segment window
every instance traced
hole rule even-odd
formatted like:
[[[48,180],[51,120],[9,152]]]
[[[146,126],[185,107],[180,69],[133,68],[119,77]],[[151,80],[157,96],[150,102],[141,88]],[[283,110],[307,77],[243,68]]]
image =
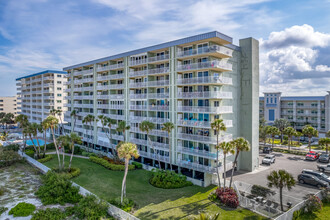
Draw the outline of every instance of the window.
[[[63,89],[61,87],[57,87],[58,92],[59,91]]]
[[[63,95],[61,94],[57,94],[58,97],[61,97]]]
[[[269,102],[269,98],[267,98],[267,103],[266,101],[267,105]],[[268,95],[267,94],[267,96],[268,96]]]
[[[61,81],[57,81],[58,84],[61,84],[63,82]]]
[[[63,108],[61,107],[57,107],[58,110],[59,108],[59,110]]]
[[[269,109],[269,121],[274,121],[275,119],[275,110],[273,109]]]
[[[58,73],[57,77],[61,78],[62,76],[63,75],[59,75]]]
[[[219,107],[219,101],[214,101],[214,107]]]
[[[3,102],[3,100],[0,100],[0,102]]]
[[[57,100],[57,103],[62,103],[62,101],[61,100]]]
[[[304,103],[299,102],[298,104],[297,102],[297,106],[304,106]]]
[[[277,101],[277,98],[274,98],[274,102],[276,105]]]
[[[270,101],[270,103],[273,103],[273,98],[271,98]]]

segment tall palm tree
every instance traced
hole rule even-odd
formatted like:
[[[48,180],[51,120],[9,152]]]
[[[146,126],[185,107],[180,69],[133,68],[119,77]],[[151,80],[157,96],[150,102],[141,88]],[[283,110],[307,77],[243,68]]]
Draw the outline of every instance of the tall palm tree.
[[[286,189],[291,190],[294,185],[295,187],[296,182],[292,175],[286,171],[285,170],[281,170],[275,171],[274,169],[267,177],[268,183],[268,187],[272,188],[273,187],[278,188],[280,192],[280,202],[282,212],[283,210],[283,188],[288,188]]]
[[[27,132],[34,148],[35,150],[36,155],[37,153],[37,158],[40,159],[40,145],[37,135],[38,137],[38,133],[40,130],[40,125],[36,123],[34,123],[30,124],[27,128]],[[34,140],[36,140],[37,144],[37,146],[35,145]]]
[[[300,146],[300,138],[302,135],[302,133],[298,131],[295,131],[297,132],[293,135],[298,138],[298,143]]]
[[[219,143],[219,136],[221,132],[222,131],[226,131],[227,129],[222,119],[215,119],[211,124],[211,128],[213,129],[216,134],[217,141],[216,150],[217,157],[216,160],[216,168],[218,180],[219,187],[221,187],[220,177],[219,170],[218,171],[219,167],[219,147],[218,149]]]
[[[106,131],[105,133],[107,137],[109,140],[109,146],[111,150],[113,157],[116,158],[116,154],[114,148],[112,146],[112,137],[111,133],[112,125],[116,124],[117,121],[114,119],[112,119],[103,115],[99,115],[98,117],[101,123],[103,130]],[[106,128],[107,126],[107,130]]]
[[[48,124],[44,126],[46,126],[50,128],[53,138],[53,142],[56,150],[57,156],[58,157],[59,169],[61,168],[61,163],[59,151],[56,140],[55,135],[55,130],[57,127],[59,122],[57,118],[51,115],[49,115],[44,121],[45,124]]]
[[[77,116],[77,112],[78,111],[74,110],[70,113],[70,116],[74,118],[73,127],[73,133],[75,128],[77,118],[78,114]]]
[[[72,132],[73,133],[69,133],[71,134],[66,136],[68,136],[69,144],[70,142],[69,146],[71,151],[71,154],[69,164],[68,170],[70,173],[71,169],[72,159],[73,157],[75,144],[81,144],[82,141],[81,140],[80,135],[79,137],[76,133]]]
[[[57,138],[57,142],[59,147],[58,147],[59,149],[62,153],[62,162],[61,167],[58,168],[61,170],[65,168],[65,146],[68,146],[70,143],[70,137],[67,135],[62,135]]]
[[[289,140],[288,141],[288,149],[290,152],[290,147],[292,144],[292,137],[296,134],[296,130],[292,127],[288,127],[284,129],[284,134],[285,134],[287,135]]]
[[[330,145],[330,138],[326,137],[324,138],[320,138],[319,141],[319,145],[324,146],[325,146],[326,150],[326,153],[328,153],[328,145]]]
[[[311,151],[311,141],[313,137],[318,137],[318,131],[310,125],[307,125],[303,127],[302,132],[303,134],[307,136],[309,140],[308,143],[309,151]]]
[[[84,117],[82,123],[88,125],[89,125],[90,131],[90,138],[89,138],[90,140],[88,144],[88,146],[89,148],[91,143],[92,145],[93,139],[92,141],[93,129],[92,125],[95,124],[93,123],[98,121],[98,119],[96,119],[94,115],[88,114],[88,115]],[[86,136],[87,134],[87,127],[85,127],[86,129]]]
[[[149,134],[154,128],[155,130],[155,124],[149,121],[142,121],[140,125],[140,127],[139,127],[142,132],[146,132],[147,138],[150,146],[152,146],[154,153],[155,157],[156,156],[156,152],[154,147],[151,143],[151,142]],[[159,157],[158,155],[158,159],[159,169],[161,169],[161,166]]]
[[[271,135],[272,139],[272,150],[274,145],[275,136],[280,134],[280,133],[279,129],[273,126],[271,126],[267,131],[267,133]]]
[[[223,142],[219,144],[220,145],[216,147],[220,149],[221,149],[223,153],[224,159],[223,157],[224,161],[223,165],[224,169],[224,188],[226,188],[226,158],[228,153],[234,154],[235,152],[234,147],[232,143],[233,142]]]
[[[285,128],[286,128],[290,126],[290,122],[286,119],[280,118],[282,119],[276,119],[274,122],[274,126],[280,131],[281,137],[281,144],[283,140],[283,135]]]
[[[43,131],[44,145],[43,153],[43,157],[45,157],[46,150],[47,146],[46,135],[47,131],[50,127],[48,126],[51,126],[47,123],[45,123],[45,120],[41,122],[40,126],[41,126]]]
[[[125,143],[126,141],[126,137],[125,133],[126,135],[125,131],[130,129],[130,126],[126,124],[126,121],[120,121],[118,124],[118,126],[116,130],[118,132],[119,132],[123,133],[124,141]]]
[[[250,145],[248,141],[244,138],[240,137],[232,141],[231,142],[236,152],[235,159],[234,159],[232,171],[230,181],[229,188],[231,188],[233,176],[235,167],[237,166],[237,162],[238,158],[240,152],[245,151],[250,151]]]
[[[123,199],[125,195],[126,197],[126,177],[127,177],[129,161],[130,161],[132,157],[135,157],[136,159],[139,157],[139,153],[138,152],[137,147],[135,144],[128,142],[123,142],[118,149],[118,154],[119,158],[124,159],[125,159],[125,171],[122,184],[121,199],[121,203],[123,203]]]
[[[25,115],[19,114],[21,115],[16,116],[15,121],[15,123],[18,123],[20,128],[24,130],[24,128],[28,126],[29,124],[28,117]],[[24,150],[26,147],[26,133],[23,132],[23,136]]]
[[[330,137],[330,130],[326,132],[326,137]]]
[[[172,158],[171,150],[172,152],[171,145],[171,141],[170,136],[171,132],[174,128],[174,124],[171,122],[167,122],[163,123],[163,125],[162,130],[167,132],[168,133],[169,145],[169,161],[171,172],[172,170],[172,161],[171,156]]]

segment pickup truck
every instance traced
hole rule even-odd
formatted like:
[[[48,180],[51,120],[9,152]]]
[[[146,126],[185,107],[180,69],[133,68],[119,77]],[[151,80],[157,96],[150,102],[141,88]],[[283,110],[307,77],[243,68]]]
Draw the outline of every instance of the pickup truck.
[[[328,165],[317,165],[318,170],[322,172],[330,172],[330,164],[326,164]]]

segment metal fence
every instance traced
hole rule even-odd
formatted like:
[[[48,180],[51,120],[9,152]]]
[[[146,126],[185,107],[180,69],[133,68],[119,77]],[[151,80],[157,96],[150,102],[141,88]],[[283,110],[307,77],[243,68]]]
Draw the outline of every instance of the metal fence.
[[[108,212],[109,214],[117,219],[134,220],[138,220],[140,219],[136,217],[109,203],[107,203],[108,205]],[[47,167],[41,163],[28,156],[24,153],[20,151],[19,150],[19,154],[23,156],[22,157],[26,159],[27,162],[39,169],[44,173],[46,173],[51,170],[51,169]],[[79,189],[79,193],[84,196],[89,195],[93,195],[99,199],[97,196],[81,186],[73,182],[72,181],[72,185],[78,187]]]

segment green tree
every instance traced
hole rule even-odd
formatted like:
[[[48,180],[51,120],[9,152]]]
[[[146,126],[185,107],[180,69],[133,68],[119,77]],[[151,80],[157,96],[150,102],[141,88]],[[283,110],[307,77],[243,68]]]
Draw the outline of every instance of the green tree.
[[[260,119],[259,122],[259,128],[267,127],[266,126],[266,122],[267,122],[264,118],[264,117]]]
[[[250,151],[250,145],[248,141],[244,138],[241,137],[237,138],[230,142],[235,150],[236,153],[235,158],[233,164],[232,172],[231,175],[229,188],[231,188],[233,176],[235,167],[237,166],[237,162],[238,158],[240,152],[246,151]]]
[[[62,135],[58,137],[57,140],[59,151],[63,152],[62,153],[62,158],[61,167],[60,165],[59,170],[63,170],[65,167],[65,146],[68,146],[70,143],[70,137],[67,135]]]
[[[135,157],[137,159],[139,156],[138,150],[136,145],[132,143],[128,142],[123,142],[118,149],[118,157],[125,160],[125,171],[122,184],[121,199],[121,203],[123,203],[123,199],[125,195],[126,198],[126,177],[127,177],[129,161],[130,161],[132,157]]]
[[[130,126],[126,124],[126,121],[120,121],[118,124],[118,126],[116,130],[117,132],[122,133],[123,133],[124,142],[126,142],[126,130],[129,130],[130,128]]]
[[[326,137],[330,137],[330,130],[326,132]]]
[[[139,127],[142,132],[146,132],[147,137],[149,144],[149,146],[151,146],[154,152],[155,157],[157,154],[159,167],[161,170],[161,166],[159,157],[152,143],[151,142],[149,134],[154,128],[155,130],[155,124],[149,121],[142,121],[142,122]]]
[[[268,129],[272,126],[267,125],[269,126],[260,127],[259,130],[259,138],[264,142],[264,146],[266,146],[266,143],[268,135]]]
[[[75,146],[76,144],[80,144],[82,143],[81,138],[81,137],[76,134],[77,133],[71,132],[70,135],[66,135],[68,136],[69,147],[71,151],[70,161],[69,162],[69,168],[68,166],[69,173],[71,170],[71,166],[74,153]]]
[[[222,142],[222,144],[221,142],[217,148],[221,149],[223,153],[223,160],[224,176],[224,188],[226,188],[226,158],[228,153],[234,154],[235,152],[234,147],[232,143],[233,142]]]
[[[328,153],[328,146],[330,143],[330,138],[326,137],[324,138],[320,138],[319,141],[319,145],[324,146],[325,146],[326,150],[326,153]]]
[[[171,145],[171,141],[170,136],[171,132],[174,128],[175,127],[173,123],[171,122],[167,122],[163,123],[163,125],[162,130],[167,132],[168,133],[169,147],[169,158],[170,168],[172,172],[172,161],[171,156],[172,158],[171,150],[172,152]]]
[[[115,125],[117,121],[114,119],[112,119],[103,115],[99,115],[98,117],[101,123],[102,127],[103,131],[104,130],[106,135],[109,140],[109,146],[111,150],[113,157],[116,158],[117,156],[113,147],[112,146],[112,137],[111,133],[112,125]]]
[[[41,151],[40,145],[38,137],[38,133],[43,130],[42,129],[40,125],[36,123],[32,123],[31,125],[30,123],[28,127],[26,127],[26,131],[31,141],[38,159],[40,159],[40,155]],[[37,146],[35,145],[34,140],[35,139],[37,143]]]
[[[70,114],[71,118],[75,119],[73,121],[73,132],[75,132],[75,128],[77,117],[78,117],[77,112],[76,110],[72,110]]]
[[[59,170],[61,167],[61,163],[59,150],[57,144],[57,142],[55,136],[55,130],[57,127],[59,122],[57,118],[51,115],[49,115],[44,121],[45,125],[46,124],[45,126],[49,127],[51,131],[53,138],[53,142],[56,150],[57,158],[58,156]]]
[[[280,192],[280,202],[282,212],[283,210],[283,188],[288,188],[286,189],[291,190],[294,185],[295,187],[296,182],[292,175],[286,171],[285,170],[281,170],[275,171],[274,169],[267,177],[268,183],[268,187],[272,188],[273,187],[278,188]]]
[[[275,136],[280,134],[280,133],[279,129],[273,126],[271,126],[267,131],[267,133],[271,135],[272,139],[272,149],[274,145]]]
[[[290,126],[290,122],[286,119],[280,118],[282,119],[276,119],[274,122],[274,126],[280,131],[281,137],[281,144],[283,141],[283,135],[285,128],[289,127]]]
[[[40,125],[43,131],[44,144],[43,151],[43,157],[45,157],[46,150],[47,146],[46,136],[47,130],[51,127],[49,127],[50,125],[49,124],[44,122],[46,120],[42,121]]]
[[[0,112],[0,120],[1,128],[4,128],[4,118],[6,115],[6,113],[4,112]]]
[[[219,187],[221,187],[220,177],[219,170],[219,136],[221,135],[221,131],[226,131],[227,129],[222,119],[215,119],[211,124],[211,128],[213,129],[216,134],[217,143],[216,148],[216,156],[217,154],[216,163],[216,168],[218,180]]]
[[[29,124],[28,117],[25,115],[21,114],[17,116],[16,115],[15,121],[22,130],[23,132],[25,127],[26,128]],[[26,147],[26,141],[27,137],[26,133],[22,132],[23,137],[24,151]]]
[[[290,147],[292,144],[292,137],[296,134],[296,130],[292,127],[288,127],[284,129],[284,134],[285,134],[287,135],[289,140],[288,143],[288,149],[290,152]]]
[[[300,146],[300,138],[302,135],[302,133],[298,131],[295,131],[297,132],[293,135],[298,138],[298,143]]]
[[[302,132],[303,134],[307,136],[309,140],[308,143],[309,151],[311,151],[311,141],[313,137],[318,137],[318,131],[316,129],[309,125],[307,125],[303,127]]]
[[[88,128],[87,130],[87,125],[89,125],[90,133],[88,144],[88,147],[90,150],[91,146],[91,145],[93,141],[93,129],[94,131],[93,126],[94,122],[96,122],[99,120],[97,119],[96,119],[94,115],[89,114],[87,115],[83,118],[82,123],[85,124],[86,135],[87,137]]]
[[[8,129],[8,125],[11,124],[15,123],[14,122],[15,117],[13,113],[9,113],[5,114],[5,115],[3,119],[3,121],[6,127],[6,129]]]

